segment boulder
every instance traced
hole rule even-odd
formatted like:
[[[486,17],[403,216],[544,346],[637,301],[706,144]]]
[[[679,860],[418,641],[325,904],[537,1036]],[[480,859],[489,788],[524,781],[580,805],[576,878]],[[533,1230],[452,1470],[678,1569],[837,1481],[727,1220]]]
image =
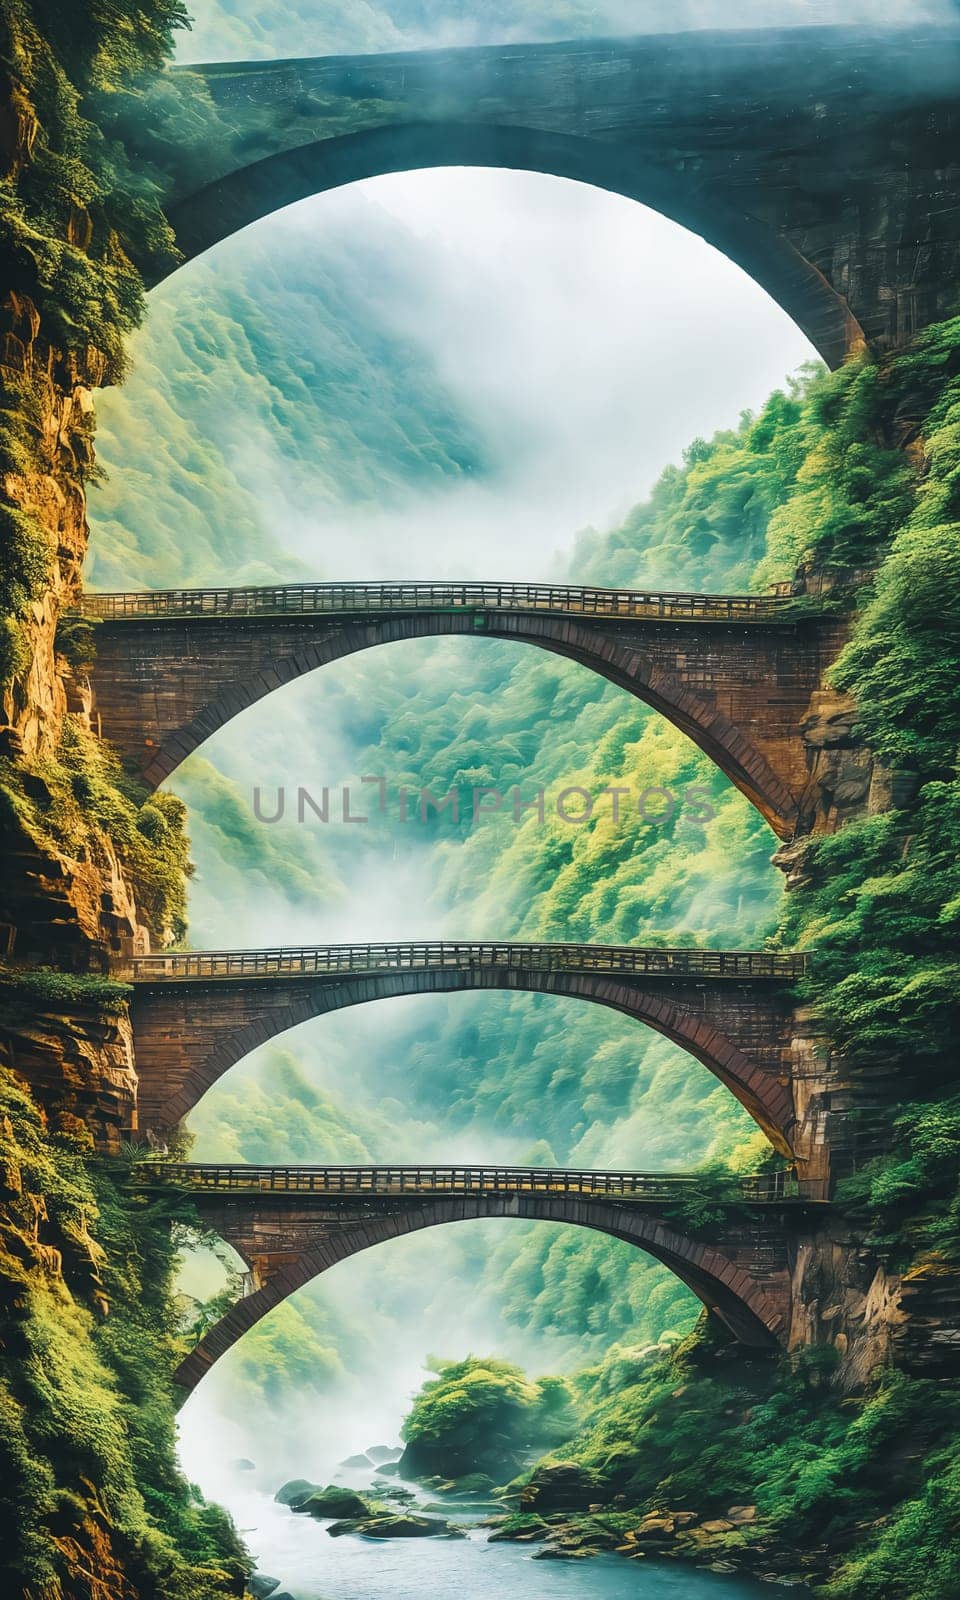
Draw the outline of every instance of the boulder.
[[[375,1468],[376,1473],[382,1476],[394,1476],[398,1474],[399,1470],[399,1465],[398,1461],[387,1461]]]
[[[311,1494],[318,1491],[320,1486],[313,1482],[302,1478],[288,1481],[278,1490],[274,1498],[275,1502],[287,1506],[293,1506],[297,1501],[305,1499]]]
[[[305,1498],[297,1501],[291,1508],[298,1514],[306,1514],[316,1518],[361,1518],[370,1515],[370,1506],[364,1498],[353,1490],[329,1483],[325,1488],[316,1490]]]
[[[619,1532],[598,1519],[589,1518],[560,1524],[553,1520],[551,1526],[550,1541],[561,1553],[570,1554],[616,1549],[620,1536]]]
[[[382,1445],[376,1445],[367,1449],[366,1454],[369,1460],[373,1463],[379,1465],[386,1462],[397,1461],[402,1454],[402,1449],[398,1447],[389,1447]]]
[[[232,1460],[231,1466],[234,1470],[247,1472],[256,1470],[256,1466],[254,1462],[248,1458],[243,1457]]]
[[[520,1518],[496,1519],[504,1524],[497,1527],[488,1537],[488,1543],[501,1542],[539,1542],[548,1538],[553,1530],[548,1523],[531,1517]]]
[[[421,1516],[410,1513],[378,1515],[370,1517],[349,1519],[333,1523],[327,1532],[335,1537],[350,1533],[376,1539],[434,1537],[465,1537],[463,1531],[441,1518]]]
[[[374,1463],[368,1455],[363,1453],[359,1453],[350,1456],[341,1461],[339,1465],[344,1468],[357,1469],[363,1469],[371,1467]]]
[[[533,1553],[532,1560],[582,1560],[590,1557],[593,1552],[585,1548],[564,1548],[554,1545],[547,1545]]]
[[[748,1505],[746,1506],[731,1506],[726,1513],[726,1518],[736,1526],[741,1526],[755,1522],[758,1514],[756,1505]]]
[[[280,1588],[280,1580],[261,1573],[254,1572],[247,1579],[247,1589],[254,1600],[265,1600]]]
[[[677,1521],[671,1512],[649,1514],[635,1529],[627,1533],[627,1539],[632,1543],[640,1545],[661,1547],[671,1544],[677,1530]]]
[[[584,1510],[592,1503],[598,1502],[603,1487],[596,1473],[578,1463],[566,1461],[539,1464],[520,1496],[521,1507],[525,1510]]]
[[[441,1482],[437,1487],[437,1492],[454,1497],[488,1496],[495,1487],[494,1480],[486,1473],[476,1472]]]
[[[691,1511],[667,1511],[648,1513],[636,1528],[626,1534],[627,1541],[643,1543],[666,1543],[671,1541],[677,1532],[689,1529],[699,1522],[698,1514]]]

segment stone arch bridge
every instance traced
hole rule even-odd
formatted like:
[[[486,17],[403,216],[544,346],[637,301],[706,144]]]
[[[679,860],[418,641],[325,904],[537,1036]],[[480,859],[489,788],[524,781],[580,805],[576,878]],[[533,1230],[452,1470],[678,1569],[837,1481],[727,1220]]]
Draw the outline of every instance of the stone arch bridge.
[[[514,167],[580,180],[643,202],[708,240],[768,290],[832,366],[863,339],[878,348],[894,346],[950,310],[960,262],[957,189],[960,116],[960,30],[955,27],[882,30],[854,27],[705,31],[634,38],[193,66],[171,74],[189,106],[161,163],[173,175],[165,204],[186,260],[254,221],[307,196],[377,174],[443,165]]]
[[[789,990],[805,973],[805,958],[793,955],[560,944],[506,944],[439,942],[149,955],[114,971],[134,984],[130,1009],[139,1086],[139,1133],[163,1138],[235,1062],[273,1036],[317,1016],[349,1006],[404,995],[486,989],[529,991],[570,997],[610,1007],[647,1024],[685,1048],[731,1090],[782,1153],[790,1155],[795,1118],[792,1073],[793,1002]]]
[[[440,636],[493,637],[530,644],[580,662],[655,708],[698,744],[758,808],[781,838],[790,838],[803,821],[808,765],[801,725],[823,672],[841,647],[843,623],[791,597],[669,594],[548,585],[395,583],[211,589],[83,596],[79,613],[95,626],[94,692],[101,733],[137,766],[148,783],[158,785],[198,746],[233,717],[282,685],[337,659],[387,642]]]
[[[796,1199],[782,1173],[732,1181],[724,1223],[704,1229],[684,1223],[684,1205],[699,1194],[696,1177],[513,1168],[415,1167],[376,1168],[246,1167],[143,1163],[136,1174],[140,1186],[191,1195],[201,1222],[231,1244],[249,1268],[242,1297],[206,1334],[178,1368],[174,1380],[189,1393],[219,1357],[280,1302],[328,1268],[375,1244],[435,1225],[485,1217],[519,1218],[584,1226],[636,1245],[670,1268],[743,1344],[760,1350],[789,1344],[792,1303],[791,1279],[801,1249],[812,1237],[829,1208]]]

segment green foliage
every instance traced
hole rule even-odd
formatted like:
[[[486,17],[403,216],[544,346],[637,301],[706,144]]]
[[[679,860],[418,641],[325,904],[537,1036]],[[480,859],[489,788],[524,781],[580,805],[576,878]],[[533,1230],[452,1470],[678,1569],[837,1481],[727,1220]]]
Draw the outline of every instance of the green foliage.
[[[31,643],[22,624],[29,605],[55,578],[56,544],[34,513],[50,496],[31,489],[31,482],[50,474],[76,492],[92,468],[92,422],[84,391],[104,381],[116,381],[125,371],[124,337],[137,325],[143,310],[143,273],[175,260],[172,232],[160,207],[161,176],[146,175],[125,142],[137,123],[134,145],[148,142],[155,118],[141,89],[144,72],[159,67],[171,49],[172,31],[187,20],[180,0],[140,0],[132,7],[87,0],[49,6],[42,0],[7,0],[0,16],[0,38],[5,156],[0,192],[4,237],[7,350],[0,373],[0,473],[4,487],[0,512],[0,684],[24,673],[30,665]],[[63,386],[76,402],[51,428],[52,381]],[[126,135],[119,127],[120,106],[127,117]]]
[[[767,532],[767,555],[757,574],[763,580],[780,576],[783,570],[812,559],[819,570],[860,568],[876,560],[911,507],[915,486],[915,472],[893,436],[891,392],[887,372],[861,355],[834,373],[824,374],[808,388],[792,438],[785,439],[786,461],[795,468],[787,489],[771,516]]]
[[[25,669],[30,657],[19,621],[30,601],[39,595],[49,574],[50,554],[48,543],[41,526],[35,519],[13,506],[0,504],[0,675],[0,684],[8,682]]]
[[[401,1430],[405,1445],[401,1470],[416,1477],[458,1478],[473,1472],[486,1472],[502,1481],[513,1476],[519,1461],[565,1436],[573,1419],[569,1386],[557,1378],[530,1379],[517,1366],[499,1359],[468,1356],[463,1361],[434,1363],[437,1376],[423,1385]]]
[[[786,945],[816,952],[809,989],[827,1021],[833,1040],[854,1063],[901,1062],[905,1084],[927,1082],[936,1087],[950,1070],[959,1014],[957,920],[960,903],[960,782],[925,784],[910,812],[888,811],[851,824],[836,835],[813,842],[804,853],[802,881],[787,901],[781,932]]]
[[[103,1286],[107,1298],[121,1310],[98,1324],[97,1343],[103,1358],[116,1377],[135,1476],[150,1521],[163,1531],[183,1559],[179,1580],[190,1594],[191,1569],[226,1569],[234,1583],[249,1567],[245,1552],[227,1516],[218,1507],[205,1504],[195,1489],[185,1484],[176,1461],[171,1372],[183,1353],[174,1313],[173,1287],[177,1261],[178,1225],[193,1221],[189,1201],[147,1199],[131,1193],[123,1181],[123,1167],[99,1165],[94,1176],[99,1213],[98,1237],[105,1251]]]
[[[0,684],[8,683],[28,669],[30,661],[30,647],[19,619],[9,616],[2,616],[0,620]]]
[[[330,1164],[344,1163],[367,1164],[389,1159],[401,1132],[389,1106],[378,1116],[372,1105],[360,1128],[356,1109],[343,1104],[336,1095],[318,1085],[313,1074],[293,1052],[273,1045],[262,1073],[240,1070],[226,1081],[220,1094],[204,1099],[191,1118],[191,1132],[203,1151],[203,1159],[228,1162]]]
[[[287,1302],[256,1329],[254,1335],[238,1349],[229,1374],[230,1404],[267,1419],[275,1416],[288,1398],[291,1386],[298,1396],[298,1404],[305,1407],[320,1401],[345,1370],[344,1352],[337,1337],[324,1328],[322,1315],[310,1317],[300,1305]]]
[[[231,251],[213,267],[201,262],[152,297],[150,324],[132,342],[133,367],[123,391],[98,398],[98,457],[106,473],[90,500],[95,529],[87,574],[96,587],[117,588],[222,582],[227,555],[232,583],[267,583],[316,576],[306,538],[303,553],[283,549],[284,529],[309,529],[349,507],[401,505],[413,486],[438,489],[483,470],[483,455],[471,429],[455,415],[438,373],[423,353],[392,329],[375,297],[402,297],[417,264],[382,240],[375,252],[332,223],[318,239],[280,218],[266,235],[254,231],[240,256]]]
[[[906,354],[893,362],[887,381],[886,412],[920,416],[925,471],[876,578],[873,595],[862,614],[852,640],[832,672],[835,683],[855,693],[861,726],[873,749],[896,765],[912,768],[929,777],[952,774],[960,745],[960,717],[955,690],[960,672],[960,318],[927,329]]]
[[[22,115],[35,129],[27,160],[2,183],[12,271],[10,287],[36,305],[47,340],[69,351],[92,346],[104,353],[115,378],[123,369],[122,337],[137,323],[142,310],[141,268],[172,257],[172,235],[159,206],[156,189],[138,175],[122,144],[105,139],[102,126],[111,114],[111,98],[147,68],[158,66],[170,49],[173,28],[186,20],[180,0],[142,0],[119,27],[114,7],[87,4],[51,7],[28,0],[9,0],[4,12],[0,49]]]
[[[30,1098],[7,1071],[0,1074],[0,1159],[6,1190],[0,1217],[0,1279],[6,1359],[0,1384],[0,1512],[5,1530],[0,1573],[10,1584],[39,1593],[64,1591],[87,1600],[107,1590],[88,1585],[91,1570],[104,1585],[118,1581],[117,1560],[127,1581],[160,1600],[199,1600],[234,1593],[249,1563],[227,1518],[198,1500],[174,1465],[171,1383],[170,1283],[174,1253],[169,1216],[133,1200],[91,1168],[78,1142],[48,1135]]]
[[[65,718],[57,755],[27,764],[0,757],[0,806],[5,810],[10,827],[20,829],[40,848],[56,848],[76,857],[96,860],[109,874],[111,853],[118,852],[136,889],[138,903],[158,944],[167,944],[183,938],[186,928],[186,879],[191,870],[184,828],[186,810],[180,798],[165,791],[145,798],[143,789],[123,773],[116,757],[74,717]]]
[[[123,1006],[133,992],[130,985],[95,974],[69,973],[41,967],[17,970],[0,963],[0,979],[26,998],[48,1005],[87,1005],[115,1011]]]
[[[694,1185],[685,1192],[678,1203],[669,1207],[666,1214],[681,1229],[706,1238],[746,1214],[742,1204],[736,1176],[726,1162],[713,1161],[700,1166],[696,1172]]]
[[[16,969],[0,961],[0,1018],[7,1027],[15,1027],[35,1018],[38,1008],[51,1011],[66,1009],[92,1009],[110,1015],[123,1009],[132,991],[130,986],[97,975],[61,972],[45,968]]]
[[[757,417],[744,413],[737,428],[720,432],[710,440],[697,440],[685,451],[682,464],[665,468],[647,501],[633,508],[619,528],[580,540],[574,566],[584,580],[618,586],[640,583],[736,593],[752,588],[754,567],[767,556],[770,522],[783,502],[797,493],[798,474],[804,465],[813,399],[827,379],[813,366],[769,399]],[[763,581],[790,577],[795,563],[792,547],[780,552]]]
[[[865,1220],[893,1259],[906,1267],[917,1255],[960,1264],[960,1096],[953,1094],[935,1102],[921,1101],[899,1105],[891,1121],[891,1153],[874,1158],[841,1184],[837,1198],[852,1214]]]
[[[41,524],[33,517],[11,506],[0,506],[0,539],[4,552],[3,566],[0,572],[0,606],[4,611],[19,612],[40,593],[48,571],[49,556],[47,539]]]
[[[924,1600],[954,1592],[958,1571],[955,1541],[944,1536],[956,1483],[958,1398],[951,1388],[890,1373],[871,1391],[846,1398],[829,1384],[835,1357],[831,1350],[809,1350],[789,1363],[783,1358],[730,1362],[704,1325],[695,1336],[670,1355],[633,1352],[615,1347],[602,1363],[578,1377],[579,1403],[586,1409],[582,1428],[564,1452],[599,1474],[606,1496],[621,1494],[638,1513],[662,1506],[692,1508],[705,1517],[722,1516],[731,1505],[757,1505],[758,1520],[738,1531],[741,1552],[753,1545],[801,1554],[822,1578],[831,1567],[831,1548],[856,1541],[857,1553],[822,1591],[843,1600],[890,1594],[897,1600]]]
[[[878,1530],[871,1530],[855,1554],[843,1562],[837,1574],[823,1591],[834,1600],[935,1600],[960,1591],[960,1549],[956,1538],[958,1501],[960,1497],[960,1449],[954,1439],[931,1451],[924,1463],[924,1476]],[[956,1417],[952,1403],[948,1414]]]
[[[74,673],[86,675],[93,668],[96,658],[96,628],[87,618],[71,615],[62,615],[58,620],[56,632],[56,650],[68,664]]]

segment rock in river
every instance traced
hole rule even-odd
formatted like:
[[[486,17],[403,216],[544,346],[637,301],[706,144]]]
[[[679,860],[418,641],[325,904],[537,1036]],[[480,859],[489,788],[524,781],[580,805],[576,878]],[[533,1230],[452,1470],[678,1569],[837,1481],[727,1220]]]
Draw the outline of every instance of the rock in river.
[[[254,1600],[268,1600],[280,1586],[280,1580],[258,1572],[253,1572],[247,1579],[247,1589]]]
[[[455,1498],[483,1495],[488,1496],[495,1487],[494,1479],[483,1472],[476,1472],[453,1479],[443,1480],[435,1485],[437,1492]]]
[[[314,1493],[319,1491],[320,1486],[313,1482],[302,1478],[288,1481],[278,1490],[274,1498],[276,1503],[288,1506],[292,1506]]]
[[[330,1484],[321,1489],[317,1489],[305,1498],[297,1500],[290,1508],[298,1514],[302,1513],[318,1518],[350,1519],[370,1516],[370,1506],[364,1498],[353,1490],[338,1485]]]
[[[326,1531],[334,1537],[350,1533],[376,1539],[434,1537],[460,1538],[465,1536],[462,1530],[441,1518],[420,1516],[412,1514],[388,1515],[383,1514],[360,1519],[351,1519],[335,1523]]]

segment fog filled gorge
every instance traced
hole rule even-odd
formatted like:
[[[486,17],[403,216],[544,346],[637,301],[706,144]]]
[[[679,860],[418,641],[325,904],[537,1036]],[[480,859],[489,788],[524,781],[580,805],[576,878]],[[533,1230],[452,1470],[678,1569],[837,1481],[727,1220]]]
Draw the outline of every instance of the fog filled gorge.
[[[70,0],[0,1],[0,908],[0,1600],[757,1600],[774,1587],[831,1600],[949,1600],[960,1591],[960,394],[960,0],[769,0],[195,0]]]
[[[297,578],[514,577],[741,591],[789,571],[789,558],[768,550],[767,521],[778,487],[769,467],[770,431],[797,424],[800,388],[777,400],[760,430],[750,418],[812,351],[765,295],[704,243],[623,199],[526,173],[404,174],[317,199],[249,230],[178,274],[156,295],[122,400],[99,400],[99,453],[108,477],[92,498],[91,583],[106,588]],[[434,937],[519,938],[758,947],[775,924],[781,890],[767,825],[692,743],[634,699],[574,664],[505,642],[460,639],[398,644],[335,663],[253,707],[207,742],[172,778],[191,830],[190,943],[199,948]],[[554,1224],[484,1221],[412,1235],[359,1254],[290,1297],[227,1353],[181,1415],[182,1458],[191,1478],[231,1506],[261,1564],[303,1595],[406,1594],[403,1563],[385,1580],[263,1499],[291,1476],[328,1481],[342,1458],[381,1438],[393,1444],[429,1361],[495,1353],[533,1374],[574,1374],[684,1336],[699,1304],[672,1274],[624,1242]],[[731,1095],[681,1048],[613,1011],[547,996],[468,993],[371,1004],[306,1024],[255,1051],[211,1088],[189,1120],[193,1159],[268,1162],[473,1161],[677,1171],[722,1161],[747,1171],[765,1159],[766,1141]],[[571,826],[552,809],[471,819],[468,796],[478,783],[531,796],[576,785],[596,796],[613,785],[679,796],[662,817],[598,803],[590,822]],[[201,1329],[238,1287],[235,1264],[204,1249],[184,1261],[183,1321]],[[464,790],[464,813],[399,820],[401,786]],[[472,1543],[451,1545],[436,1581],[469,1586]],[[513,1550],[493,1581],[493,1548],[478,1571],[483,1600],[516,1582]],[[296,814],[297,791],[318,797],[334,795],[334,821]],[[569,1593],[572,1580],[546,1578],[530,1594]],[[344,787],[360,826],[335,820]],[[385,809],[362,776],[385,778]],[[599,1566],[584,1593],[607,1593]]]
[[[574,535],[594,522],[605,528],[627,513],[694,438],[733,423],[814,352],[771,300],[713,248],[624,197],[540,174],[456,169],[390,175],[317,197],[248,228],[176,274],[151,296],[149,322],[131,345],[132,370],[122,393],[98,398],[98,438],[108,480],[91,498],[98,534],[89,558],[90,582],[102,588],[221,581],[223,548],[230,548],[235,582],[307,576],[323,579],[548,578],[568,569]],[[644,581],[675,581],[653,565]]]

